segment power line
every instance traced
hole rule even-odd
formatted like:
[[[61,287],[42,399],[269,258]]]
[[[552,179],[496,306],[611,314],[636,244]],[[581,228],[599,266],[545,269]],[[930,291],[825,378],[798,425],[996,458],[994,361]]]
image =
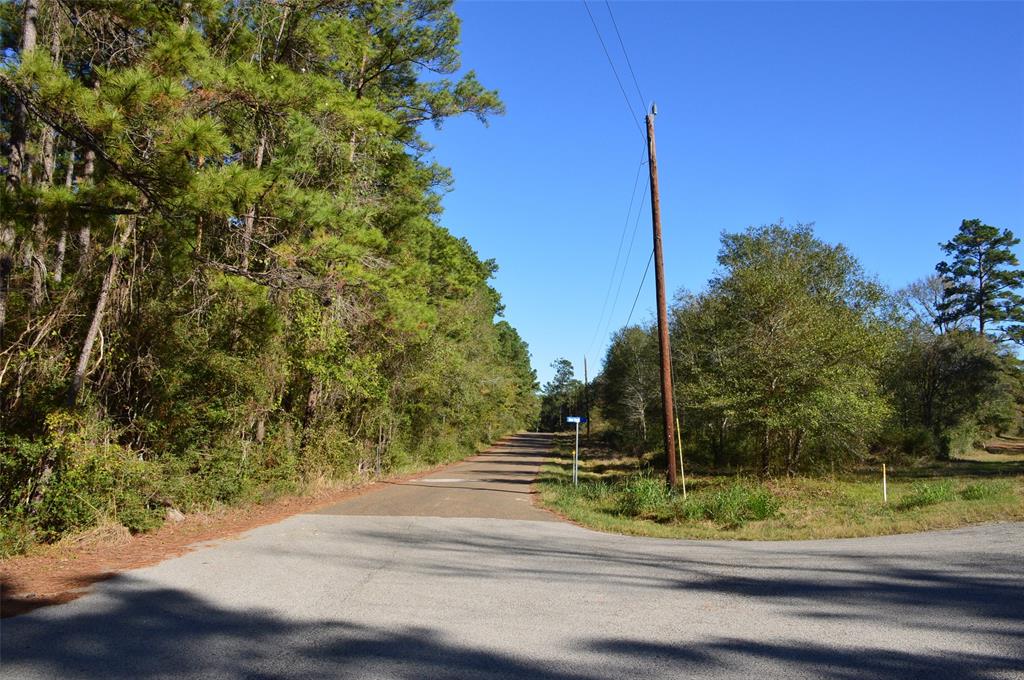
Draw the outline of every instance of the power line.
[[[628,67],[632,77],[633,83],[640,98],[641,106],[641,110],[646,110],[646,100],[642,94],[638,81],[630,60],[611,7],[609,0],[605,0],[605,4]]]
[[[654,256],[654,251],[652,250],[651,256],[650,256],[642,279],[628,316],[626,321],[623,327],[628,327],[631,318],[644,284]]]
[[[587,353],[591,350],[601,330],[611,293],[614,284],[623,246],[631,217],[641,170],[646,163],[642,160],[647,149],[643,149],[640,160],[638,164],[628,208],[618,246],[616,255],[598,321],[592,338],[588,346]]]
[[[624,281],[629,260],[636,237],[640,220],[643,214],[643,210],[648,194],[647,190],[649,186],[649,177],[645,183],[644,197],[639,206],[632,234],[619,278],[618,286],[612,302],[612,306],[605,327],[604,335],[607,335],[612,323],[612,318],[614,314]]]
[[[645,135],[640,125],[635,111],[629,101],[628,96],[604,41],[601,34],[595,19],[591,11],[587,0],[582,1],[590,19],[593,27],[616,81],[623,96],[635,125],[642,138]],[[642,105],[641,110],[645,109]]]

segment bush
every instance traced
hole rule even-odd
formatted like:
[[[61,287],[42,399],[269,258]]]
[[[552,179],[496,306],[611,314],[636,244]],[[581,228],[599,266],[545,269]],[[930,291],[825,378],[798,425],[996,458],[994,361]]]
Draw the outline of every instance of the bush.
[[[651,477],[649,473],[641,473],[630,477],[624,482],[619,500],[619,512],[624,515],[635,517],[649,517],[667,509],[672,495],[663,479]]]
[[[977,424],[973,422],[967,422],[946,430],[941,437],[941,451],[946,458],[954,458],[981,447],[984,436]]]
[[[776,516],[781,505],[780,499],[763,487],[749,485],[743,482],[737,481],[728,487],[712,492],[693,494],[683,503],[678,513],[689,520],[710,520],[727,528],[741,526],[747,522],[764,520]]]
[[[58,468],[47,485],[36,510],[35,525],[46,539],[52,540],[67,532],[86,528],[106,518],[115,520],[134,532],[146,531],[161,524],[160,510],[149,503],[155,493],[155,481],[151,465],[139,460],[126,451],[113,447],[107,450],[99,448],[85,455],[77,455]]]
[[[11,557],[22,553],[35,542],[35,538],[31,523],[21,511],[6,513],[0,516],[0,559]]]
[[[956,500],[956,494],[952,482],[948,480],[934,482],[917,482],[912,485],[909,495],[902,498],[896,506],[900,509],[912,509],[949,501]]]
[[[1012,484],[1009,481],[1003,480],[997,481],[983,481],[965,486],[960,492],[960,497],[965,500],[983,500],[1013,496],[1014,492]]]

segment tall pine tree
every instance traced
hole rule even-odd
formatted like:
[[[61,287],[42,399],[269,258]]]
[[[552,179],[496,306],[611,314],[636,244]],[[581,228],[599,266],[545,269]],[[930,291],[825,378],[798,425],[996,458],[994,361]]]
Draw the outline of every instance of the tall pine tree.
[[[953,324],[964,319],[976,319],[979,334],[984,335],[987,330],[999,329],[1006,337],[1021,339],[1024,320],[1024,299],[1016,292],[1024,283],[1024,270],[1019,269],[1018,259],[1011,249],[1021,242],[1008,228],[1003,230],[975,219],[963,220],[958,233],[952,240],[940,245],[951,261],[941,261],[935,268],[945,282],[944,297],[938,308],[937,324]]]

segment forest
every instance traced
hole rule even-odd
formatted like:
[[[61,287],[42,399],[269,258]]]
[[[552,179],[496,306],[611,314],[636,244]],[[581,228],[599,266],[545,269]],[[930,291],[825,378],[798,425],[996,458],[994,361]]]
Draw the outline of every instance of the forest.
[[[1019,349],[1024,311],[1019,293],[1024,277],[1013,249],[1020,241],[1010,232],[971,218],[941,247],[948,259],[938,263],[935,272],[897,291],[889,291],[868,274],[845,246],[826,243],[815,235],[812,225],[773,224],[722,235],[717,272],[702,292],[679,291],[669,309],[674,394],[685,460],[699,470],[740,471],[765,477],[850,469],[870,460],[909,463],[947,459],[977,449],[994,436],[1020,436],[1024,385]],[[600,374],[588,387],[575,378],[571,361],[557,360],[555,377],[543,388],[542,426],[555,431],[568,411],[582,412],[588,402],[611,447],[636,454],[663,447],[657,329],[654,322],[626,326],[614,334]]]
[[[497,267],[443,227],[440,199],[453,183],[448,170],[433,163],[419,128],[467,113],[483,121],[504,111],[499,97],[459,64],[459,22],[449,0],[179,0],[28,0],[0,5],[3,176],[0,210],[0,553],[8,554],[108,520],[139,532],[159,525],[170,507],[184,512],[292,492],[318,480],[354,480],[465,456],[480,444],[535,422],[539,399],[528,347],[503,316],[500,296],[489,283]]]

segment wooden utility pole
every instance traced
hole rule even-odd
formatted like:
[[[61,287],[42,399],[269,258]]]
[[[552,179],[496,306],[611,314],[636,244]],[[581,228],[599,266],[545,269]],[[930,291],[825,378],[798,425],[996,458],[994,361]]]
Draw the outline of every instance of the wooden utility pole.
[[[676,461],[675,430],[671,373],[670,345],[665,288],[658,178],[656,160],[654,121],[657,106],[652,106],[652,110],[646,117],[651,197],[657,307],[661,373],[661,387],[663,402],[664,441],[667,460],[668,482],[671,487],[675,487],[677,474]]]
[[[590,428],[590,413],[589,408],[590,404],[589,399],[589,384],[587,364],[587,359],[584,355],[584,397],[585,405],[584,414],[587,418],[586,425],[586,441],[589,446]]]

